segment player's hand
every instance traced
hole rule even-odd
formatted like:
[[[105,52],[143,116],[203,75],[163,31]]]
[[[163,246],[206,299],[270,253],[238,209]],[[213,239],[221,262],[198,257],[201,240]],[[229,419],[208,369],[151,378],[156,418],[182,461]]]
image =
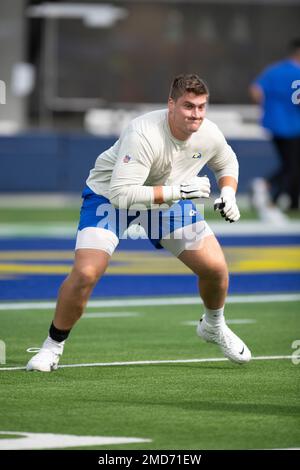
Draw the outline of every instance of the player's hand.
[[[201,177],[196,176],[189,181],[181,184],[180,188],[181,198],[182,199],[208,198],[210,194],[210,182],[207,176]]]
[[[220,198],[217,198],[214,202],[214,210],[218,210],[220,212],[221,216],[225,218],[225,220],[230,222],[230,223],[238,221],[240,218],[240,212],[237,205],[235,196],[235,192],[232,187],[227,186],[222,188]]]

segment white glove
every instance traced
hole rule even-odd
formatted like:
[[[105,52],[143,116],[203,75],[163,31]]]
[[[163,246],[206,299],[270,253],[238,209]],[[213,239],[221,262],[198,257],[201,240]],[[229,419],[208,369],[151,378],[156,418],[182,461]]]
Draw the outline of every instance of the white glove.
[[[190,181],[182,183],[180,186],[181,199],[189,199],[204,198],[208,198],[210,194],[210,182],[207,176],[201,177],[195,176]]]
[[[224,186],[221,190],[220,198],[217,198],[214,203],[214,210],[220,211],[221,216],[225,218],[225,220],[230,222],[230,223],[238,221],[240,217],[240,213],[237,205],[235,196],[235,192],[233,188],[229,186]]]
[[[189,181],[177,186],[163,186],[163,200],[166,202],[173,202],[182,199],[208,198],[210,193],[210,184],[209,180],[207,176],[201,177],[196,176]]]

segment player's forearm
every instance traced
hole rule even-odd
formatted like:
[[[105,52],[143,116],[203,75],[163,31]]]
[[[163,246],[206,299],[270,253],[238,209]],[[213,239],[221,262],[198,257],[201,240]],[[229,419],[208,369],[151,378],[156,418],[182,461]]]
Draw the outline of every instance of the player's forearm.
[[[169,203],[174,201],[180,199],[180,186],[157,186],[125,185],[118,188],[111,188],[110,200],[115,207],[122,208],[128,208],[135,204],[142,204],[149,208],[153,204]]]
[[[171,204],[181,199],[191,199],[208,198],[210,193],[210,183],[207,176],[201,177],[195,176],[189,180],[178,185],[168,186],[154,186],[156,187],[137,185],[112,185],[110,188],[110,200],[114,206],[124,209],[132,207],[133,204],[143,204],[146,208],[151,207],[152,204],[160,204],[164,203]]]
[[[154,203],[157,204],[168,203],[176,201],[180,199],[181,199],[182,195],[181,194],[180,185],[174,186],[157,186],[153,188],[154,192]]]
[[[153,187],[154,195],[154,203],[156,204],[160,204],[166,201],[164,201],[163,187],[161,186],[155,186],[157,187]]]
[[[234,177],[230,176],[224,176],[219,179],[218,183],[220,190],[225,187],[229,187],[233,188],[234,192],[238,191],[237,190],[237,181]]]
[[[142,204],[149,209],[154,202],[154,188],[150,186],[136,185],[125,185],[122,186],[110,188],[110,200],[113,205],[118,208],[122,209],[126,209],[130,208],[133,204]]]

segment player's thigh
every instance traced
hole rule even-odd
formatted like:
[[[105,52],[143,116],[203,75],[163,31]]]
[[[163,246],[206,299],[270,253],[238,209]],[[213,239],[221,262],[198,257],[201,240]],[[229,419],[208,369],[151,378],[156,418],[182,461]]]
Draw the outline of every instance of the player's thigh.
[[[197,223],[183,227],[175,231],[171,239],[161,240],[161,245],[175,256],[195,273],[200,276],[206,276],[210,275],[223,277],[228,275],[227,266],[223,252],[217,240],[209,226],[205,221],[198,221]]]
[[[223,277],[228,275],[227,264],[222,250],[215,236],[212,234],[203,238],[194,249],[188,249],[183,251],[178,257],[180,260],[196,274],[200,276],[203,275],[211,275]]]
[[[185,250],[196,250],[202,243],[203,239],[210,235],[214,234],[204,219],[197,222],[180,227],[175,230],[164,237],[160,241],[160,245],[177,257]]]
[[[78,231],[76,241],[74,267],[72,273],[82,278],[85,278],[88,283],[88,281],[92,282],[96,280],[104,273],[108,265],[112,255],[119,241],[117,236],[111,231],[96,227],[88,227]]]

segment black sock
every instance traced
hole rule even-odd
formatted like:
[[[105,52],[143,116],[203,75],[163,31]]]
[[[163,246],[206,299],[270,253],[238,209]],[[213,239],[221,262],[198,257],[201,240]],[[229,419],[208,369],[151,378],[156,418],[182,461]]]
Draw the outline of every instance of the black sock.
[[[71,330],[60,330],[56,328],[52,322],[49,330],[49,334],[50,338],[54,340],[54,341],[61,342],[67,339]]]

